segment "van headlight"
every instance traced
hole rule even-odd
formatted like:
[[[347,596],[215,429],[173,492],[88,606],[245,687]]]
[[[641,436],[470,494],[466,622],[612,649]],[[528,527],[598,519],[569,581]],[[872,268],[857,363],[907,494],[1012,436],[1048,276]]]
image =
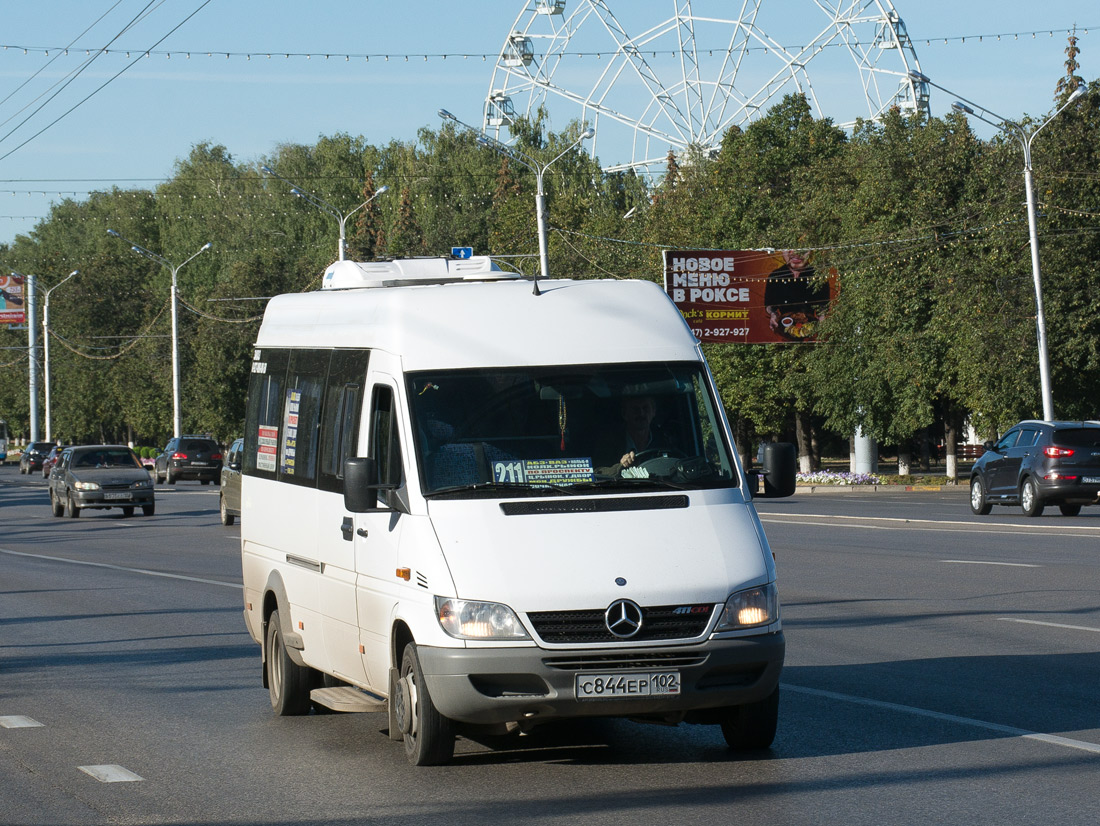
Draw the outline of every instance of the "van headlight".
[[[727,599],[716,631],[726,631],[765,626],[779,620],[779,603],[777,585],[773,583],[736,592]]]
[[[506,605],[496,603],[464,600],[436,596],[437,617],[443,630],[451,636],[460,639],[483,640],[517,640],[530,639],[514,611]]]

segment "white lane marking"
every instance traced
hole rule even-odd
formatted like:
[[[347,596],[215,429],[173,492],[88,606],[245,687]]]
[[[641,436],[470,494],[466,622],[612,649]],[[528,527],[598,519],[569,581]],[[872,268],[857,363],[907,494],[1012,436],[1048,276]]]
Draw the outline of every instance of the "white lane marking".
[[[937,519],[926,519],[902,517],[881,517],[805,513],[783,513],[769,512],[760,514],[760,519],[775,521],[809,519],[866,522],[890,522],[908,524],[923,524],[968,527],[986,531],[999,527],[1021,531],[1026,533],[1055,531],[1063,533],[1071,531],[1084,531],[1088,537],[1100,532],[1100,525],[1060,524],[1045,522],[1038,524],[1027,524],[983,522]]]
[[[1091,627],[1041,621],[1015,618],[1009,618],[1003,617],[998,619],[1001,621],[1011,622],[1057,628],[1072,630],[1095,632],[1100,633],[1100,628]]]
[[[238,589],[242,587],[242,583],[234,583],[189,576],[96,562],[69,559],[37,554],[33,554],[0,548],[0,553],[14,556],[100,568],[144,575],[220,586]]]
[[[1036,564],[1020,563],[998,562],[978,560],[960,560],[948,559],[942,561],[943,563],[973,565],[986,565],[1012,567],[1035,568],[1040,568],[1044,566]]]
[[[107,783],[144,781],[142,777],[116,764],[78,766],[79,769],[100,782]]]
[[[42,727],[45,725],[29,717],[20,715],[10,715],[8,716],[0,716],[0,727],[7,728],[19,728]]]
[[[904,705],[834,692],[782,683],[783,689],[805,694],[899,712],[982,729],[1025,739],[1035,740],[1049,744],[1093,753],[1100,754],[1100,744],[1032,731]]]

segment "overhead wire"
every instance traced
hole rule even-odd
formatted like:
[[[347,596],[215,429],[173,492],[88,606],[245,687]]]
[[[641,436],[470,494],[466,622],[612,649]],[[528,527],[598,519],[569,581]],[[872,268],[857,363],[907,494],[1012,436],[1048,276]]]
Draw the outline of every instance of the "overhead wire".
[[[242,58],[246,60],[279,58],[329,62],[335,60],[349,63],[353,60],[368,62],[373,60],[400,66],[414,61],[473,59],[482,61],[508,59],[511,53],[506,48],[498,52],[315,52],[274,49],[239,51],[220,49],[182,49],[158,50],[154,49],[107,49],[104,54],[145,57],[158,56],[170,59],[174,56],[188,60],[195,56],[221,59]],[[987,39],[994,42],[1009,38],[1049,36],[1063,33],[1086,37],[1093,26],[1067,26],[1025,31],[922,37],[910,37],[914,42],[924,41],[926,46],[954,43],[965,44],[967,40],[983,42]],[[718,47],[703,45],[696,49],[697,53],[706,52],[719,57],[745,53],[803,53],[807,45],[760,45],[734,48],[726,44]],[[587,51],[555,50],[552,54],[531,52],[534,59],[567,57],[605,59],[621,54],[621,49]],[[882,45],[878,40],[868,42],[855,39],[845,39],[817,45],[819,50],[829,47],[870,47]],[[0,50],[22,50],[25,54],[58,51],[64,47],[30,45],[0,44]],[[678,58],[684,50],[677,48],[655,49],[641,48],[636,51],[642,55]]]
[[[52,90],[57,89],[43,103],[6,134],[0,138],[0,142],[4,141],[36,115],[71,83],[96,61],[101,56],[108,53],[106,47],[97,50],[84,61],[79,68],[69,73],[62,81],[60,80],[0,123],[1,126],[7,123]],[[117,33],[108,42],[108,46],[114,42],[133,26],[140,21],[157,0],[149,0],[145,7],[136,15]],[[55,55],[45,66],[49,65],[60,55]],[[21,88],[27,84],[28,80],[18,88]],[[34,76],[40,72],[46,67],[42,67]],[[109,13],[110,9],[103,15]],[[162,4],[164,0],[159,0]]]
[[[54,56],[40,67],[0,100],[0,107],[48,68],[55,61],[60,57],[66,54],[73,45],[99,23],[124,0],[116,0],[114,4],[98,18],[78,35],[62,50],[57,51]],[[14,115],[0,123],[2,125],[7,123]]]
[[[44,127],[16,146],[0,156],[0,161],[4,160],[42,134],[74,111],[136,64],[134,61],[126,65],[94,90]],[[204,0],[198,7],[157,41],[154,46],[159,45],[187,22],[213,0]],[[0,142],[8,137],[10,131]],[[156,0],[150,0],[151,4]]]

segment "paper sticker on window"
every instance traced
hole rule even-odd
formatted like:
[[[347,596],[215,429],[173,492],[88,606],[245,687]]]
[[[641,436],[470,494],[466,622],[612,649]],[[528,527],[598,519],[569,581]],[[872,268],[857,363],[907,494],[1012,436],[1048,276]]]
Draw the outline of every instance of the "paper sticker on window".
[[[577,458],[499,461],[493,463],[494,482],[505,484],[525,484],[535,487],[571,484],[594,481],[594,473],[591,457]]]
[[[258,441],[256,463],[257,470],[271,472],[276,471],[276,453],[278,441],[278,428],[273,426],[258,426]]]
[[[297,389],[288,389],[284,420],[282,458],[282,472],[291,476],[295,471],[295,452],[297,437],[299,410],[302,396],[302,392]]]

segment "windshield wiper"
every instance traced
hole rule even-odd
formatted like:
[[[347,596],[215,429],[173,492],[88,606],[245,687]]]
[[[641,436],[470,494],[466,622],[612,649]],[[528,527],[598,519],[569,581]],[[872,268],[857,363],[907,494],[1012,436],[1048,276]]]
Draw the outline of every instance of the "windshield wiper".
[[[449,486],[437,489],[425,494],[426,498],[447,494],[466,492],[498,492],[517,493],[521,492],[525,495],[536,495],[549,491],[565,495],[574,495],[575,488],[551,484],[532,485],[521,483],[495,482],[481,482],[470,484]]]

